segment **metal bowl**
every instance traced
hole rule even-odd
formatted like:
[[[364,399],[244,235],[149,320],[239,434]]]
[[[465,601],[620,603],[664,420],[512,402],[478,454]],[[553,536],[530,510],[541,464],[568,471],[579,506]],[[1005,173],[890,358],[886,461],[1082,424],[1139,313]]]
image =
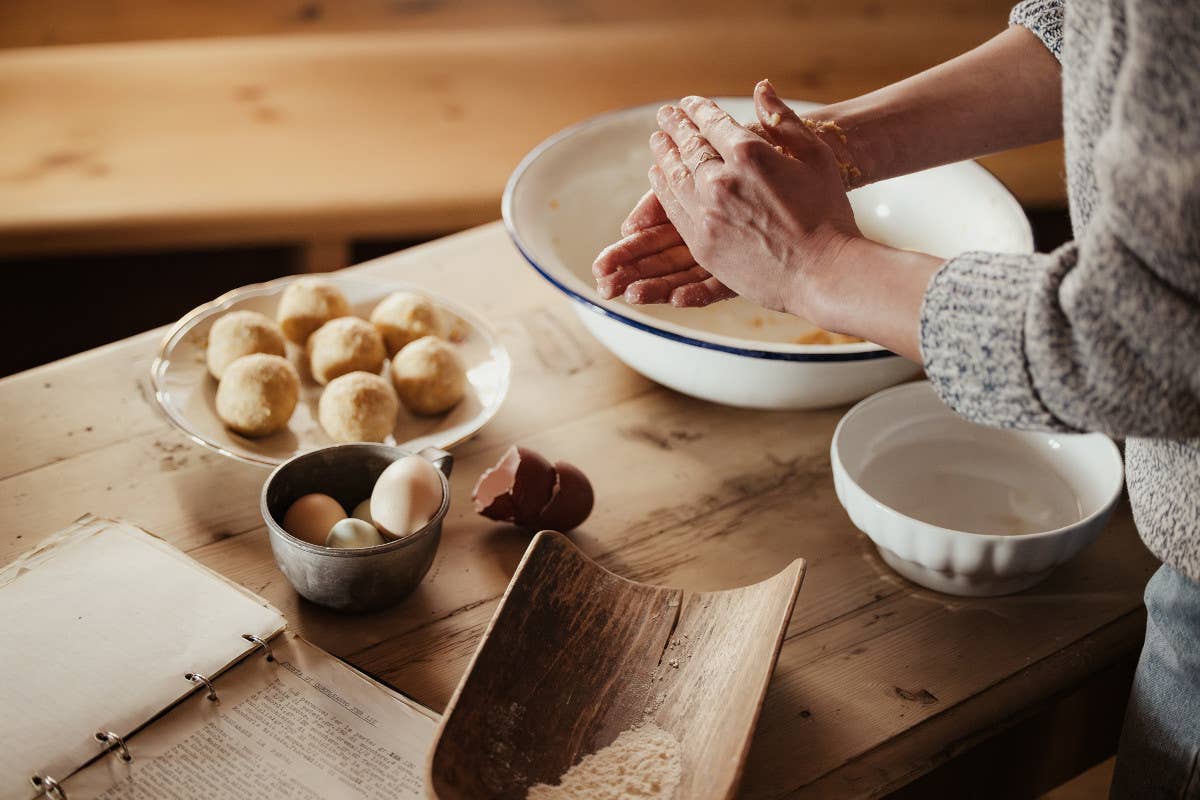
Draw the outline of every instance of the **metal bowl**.
[[[295,456],[277,467],[264,483],[259,507],[269,532],[272,551],[278,566],[298,593],[314,603],[340,611],[365,612],[390,607],[408,596],[424,577],[433,562],[440,539],[442,523],[450,505],[450,487],[448,479],[453,459],[449,453],[432,447],[414,453],[384,444],[358,443],[327,447]],[[341,549],[311,544],[288,534],[280,524],[289,506],[302,495],[318,492],[332,496],[348,510],[369,496],[378,477],[391,463],[410,455],[421,456],[435,465],[442,477],[443,501],[432,521],[409,536],[369,548]]]

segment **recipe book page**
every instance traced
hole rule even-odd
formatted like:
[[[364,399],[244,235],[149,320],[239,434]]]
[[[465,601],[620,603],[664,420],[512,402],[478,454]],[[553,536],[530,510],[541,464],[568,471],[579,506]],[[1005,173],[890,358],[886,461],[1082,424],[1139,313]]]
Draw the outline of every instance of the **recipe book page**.
[[[244,800],[248,798],[286,798],[306,800],[425,798],[421,771],[437,725],[434,714],[372,680],[295,635],[285,634],[272,643],[275,661],[256,653],[233,668],[216,684],[219,702],[211,702],[203,693],[192,696],[128,741],[129,763],[111,753],[64,783],[70,800],[156,800],[160,798],[206,798],[210,800]]]
[[[0,776],[0,798],[31,798],[37,794],[29,780],[36,772],[61,781],[102,752],[95,733],[106,729],[124,737],[196,689],[183,675],[194,671],[212,678],[255,647],[241,636],[248,633],[266,640],[284,628],[284,618],[265,601],[206,568],[169,544],[128,524],[88,516],[0,570]]]

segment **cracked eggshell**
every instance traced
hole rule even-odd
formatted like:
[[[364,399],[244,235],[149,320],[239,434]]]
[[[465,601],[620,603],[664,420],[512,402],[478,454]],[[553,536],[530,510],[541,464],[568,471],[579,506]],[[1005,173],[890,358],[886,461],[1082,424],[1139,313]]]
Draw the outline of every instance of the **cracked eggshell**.
[[[522,527],[536,527],[542,511],[551,498],[556,480],[554,466],[535,451],[513,445],[495,466],[487,470],[481,475],[472,492],[475,510],[483,516],[499,521],[512,522]]]
[[[551,497],[541,512],[537,527],[565,532],[577,527],[585,521],[592,511],[594,504],[594,492],[590,482],[581,470],[567,462],[559,461],[554,464],[556,480]]]

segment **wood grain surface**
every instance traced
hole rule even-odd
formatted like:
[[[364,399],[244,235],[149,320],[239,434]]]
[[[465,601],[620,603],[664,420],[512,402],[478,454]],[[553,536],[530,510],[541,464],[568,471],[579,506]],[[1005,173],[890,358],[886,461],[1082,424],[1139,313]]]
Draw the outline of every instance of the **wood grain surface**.
[[[553,784],[583,758],[611,745],[619,735],[647,723],[658,727],[675,739],[682,773],[675,795],[692,800],[723,800],[734,796],[764,695],[804,571],[804,560],[795,560],[776,575],[749,586],[718,592],[691,592],[627,581],[591,561],[559,533],[539,532],[523,558],[463,681],[451,701],[431,755],[431,787],[442,800],[523,800],[532,784]]]
[[[597,489],[597,511],[570,539],[590,557],[625,578],[702,592],[760,582],[801,556],[809,567],[762,712],[742,788],[744,798],[879,797],[933,769],[1140,648],[1141,591],[1156,563],[1138,540],[1126,506],[1119,509],[1105,534],[1040,586],[1012,597],[965,599],[934,594],[904,581],[883,565],[869,541],[854,529],[835,499],[827,454],[831,433],[844,408],[810,412],[759,412],[711,405],[658,387],[626,368],[583,331],[570,304],[526,266],[497,223],[369,263],[356,274],[407,280],[460,301],[491,321],[514,358],[513,389],[496,419],[476,437],[457,448],[452,500],[437,560],[416,593],[393,611],[346,617],[300,601],[274,565],[256,501],[266,472],[203,451],[163,421],[147,388],[149,365],[162,332],[152,332],[0,381],[0,561],[7,561],[85,512],[129,518],[268,599],[312,642],[383,678],[435,709],[444,708],[529,541],[529,535],[473,514],[468,496],[474,479],[514,441],[581,466]],[[1120,707],[1123,696],[1102,701]]]
[[[213,245],[312,243],[308,267],[341,266],[347,239],[431,236],[496,218],[503,184],[521,156],[550,133],[601,111],[692,94],[747,95],[756,81],[768,75],[786,97],[829,102],[873,89],[959,54],[1004,29],[1006,16],[999,8],[940,0],[934,9],[893,11],[888,4],[850,3],[844,13],[818,12],[819,4],[769,4],[765,11],[743,14],[710,2],[685,15],[678,7],[623,2],[613,14],[588,24],[557,24],[545,3],[519,3],[508,24],[453,27],[471,12],[434,3],[445,23],[385,30],[0,49],[0,90],[7,124],[0,126],[0,256]],[[992,157],[984,161],[1026,204],[1062,206],[1065,197],[1060,144],[1054,143]],[[605,4],[575,6],[586,20]],[[19,16],[22,2],[4,11]]]
[[[420,0],[384,3],[373,0],[258,0],[252,4],[236,0],[105,0],[104,4],[80,3],[69,0],[7,0],[0,8],[0,48],[210,37],[314,33],[493,28],[536,25],[556,27],[633,22],[770,19],[818,24],[830,18],[855,19],[867,25],[920,17],[936,28],[942,20],[966,17],[1007,18],[1012,0],[847,0],[833,4],[825,0],[762,0],[746,5],[720,0]]]

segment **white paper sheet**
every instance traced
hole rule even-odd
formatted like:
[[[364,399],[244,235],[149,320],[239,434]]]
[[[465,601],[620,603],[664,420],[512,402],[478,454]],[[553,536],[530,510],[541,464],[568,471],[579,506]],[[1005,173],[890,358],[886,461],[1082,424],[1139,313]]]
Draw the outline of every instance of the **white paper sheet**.
[[[273,643],[276,663],[254,654],[228,671],[217,684],[220,702],[216,704],[197,694],[134,736],[127,746],[133,760],[127,763],[114,754],[107,755],[63,784],[71,800],[158,800],[162,798],[205,798],[209,800],[243,800],[247,798],[290,798],[294,800],[337,800],[341,798],[388,800],[423,797],[422,768],[437,725],[435,715],[364,676],[293,634],[286,634]]]
[[[267,639],[284,628],[284,618],[265,601],[206,568],[168,544],[128,524],[86,517],[0,571],[0,742],[0,798],[31,798],[37,794],[29,779],[37,771],[60,781],[95,757],[102,747],[94,735],[104,729],[125,736],[195,689],[183,676],[189,671],[214,676],[254,647],[240,636],[245,633]]]

